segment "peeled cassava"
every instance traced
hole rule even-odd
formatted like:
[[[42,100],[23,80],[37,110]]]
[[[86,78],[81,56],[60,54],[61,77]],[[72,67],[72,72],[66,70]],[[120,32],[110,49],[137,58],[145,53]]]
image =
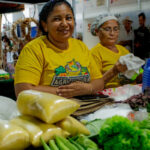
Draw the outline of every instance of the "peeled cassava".
[[[70,116],[67,117],[61,121],[57,122],[56,125],[58,125],[60,127],[64,130],[68,132],[73,136],[74,136],[81,133],[82,134],[89,135],[90,133],[86,127],[80,122],[74,118]]]
[[[45,123],[30,116],[27,116],[24,115],[17,117],[11,120],[11,122],[21,127],[26,130],[29,134],[30,136],[30,140],[31,144],[35,147],[41,146],[40,137],[42,137],[46,143],[47,142],[51,139],[54,139],[54,136],[57,135],[66,137],[70,134],[68,132],[64,131],[59,127],[54,125]]]
[[[54,123],[63,119],[67,116],[71,114],[77,110],[80,106],[79,104],[72,100],[52,94],[42,92],[31,90],[25,90],[20,93],[17,100],[17,104],[19,111],[23,114],[34,116],[42,120],[47,123]]]
[[[22,150],[26,148],[30,145],[29,138],[29,134],[22,128],[14,124],[7,121],[1,120],[0,121],[0,150]]]

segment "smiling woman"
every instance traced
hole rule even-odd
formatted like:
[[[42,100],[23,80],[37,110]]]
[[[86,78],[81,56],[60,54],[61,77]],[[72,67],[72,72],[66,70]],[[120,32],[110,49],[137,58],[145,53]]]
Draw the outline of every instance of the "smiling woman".
[[[72,8],[70,4],[65,0],[49,0],[42,9],[39,15],[39,22],[40,28],[44,35],[28,43],[22,50],[16,65],[15,76],[15,90],[17,95],[24,90],[31,89],[51,93],[70,98],[71,97],[82,95],[88,95],[93,94],[99,90],[103,90],[103,81],[101,72],[96,68],[96,64],[87,47],[83,42],[71,37],[74,31],[75,22],[74,13]]]
[[[42,19],[41,22],[42,26],[47,35],[49,41],[53,43],[56,47],[60,48],[64,48],[64,49],[68,48],[68,38],[72,36],[74,29],[74,16],[73,12],[69,7],[65,5],[61,5],[58,3],[59,5],[53,9],[53,13],[49,16],[46,22],[45,23]],[[41,20],[43,16],[41,14]],[[60,43],[63,43],[63,45],[60,45]]]

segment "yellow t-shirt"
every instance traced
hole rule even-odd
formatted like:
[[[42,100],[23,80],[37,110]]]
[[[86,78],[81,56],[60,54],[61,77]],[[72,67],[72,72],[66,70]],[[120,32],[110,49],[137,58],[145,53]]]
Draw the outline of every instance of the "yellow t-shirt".
[[[120,45],[115,45],[119,52],[117,53],[114,52],[103,46],[99,43],[93,48],[92,48],[91,52],[96,62],[98,68],[102,73],[103,74],[112,68],[114,65],[119,60],[120,56],[122,56],[128,54],[129,52],[126,48]],[[118,76],[116,76],[108,82],[105,86],[105,88],[115,87],[120,86],[120,84],[119,80],[120,80]]]
[[[90,82],[90,80],[99,79],[97,78],[102,78],[102,74],[101,74],[100,70],[97,69],[95,62],[88,49],[83,42],[80,41],[76,39],[70,38],[69,41],[69,48],[65,50],[61,50],[57,48],[53,45],[47,40],[46,36],[42,36],[28,43],[22,50],[16,65],[15,72],[15,84],[20,83],[29,83],[35,85],[45,85],[56,86],[68,84],[72,82],[77,81]]]

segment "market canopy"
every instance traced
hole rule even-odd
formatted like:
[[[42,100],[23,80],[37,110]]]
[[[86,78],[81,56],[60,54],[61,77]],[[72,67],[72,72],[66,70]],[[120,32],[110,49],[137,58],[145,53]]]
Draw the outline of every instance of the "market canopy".
[[[32,4],[43,3],[48,1],[50,0],[3,0],[1,1],[0,2],[0,14],[7,13],[15,12],[24,10],[24,4]]]
[[[0,3],[0,14],[7,13],[15,12],[24,10],[24,4],[18,4],[4,3]]]
[[[1,0],[1,2],[8,3],[19,3],[17,4],[23,3],[21,4],[26,3],[32,4],[43,3],[48,1],[50,0]]]

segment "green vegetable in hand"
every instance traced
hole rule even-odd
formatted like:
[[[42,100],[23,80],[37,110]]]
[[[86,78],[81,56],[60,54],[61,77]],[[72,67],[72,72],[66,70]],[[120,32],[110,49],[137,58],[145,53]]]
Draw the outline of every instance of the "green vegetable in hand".
[[[52,150],[59,150],[59,149],[56,144],[54,140],[50,140],[49,142],[49,146],[50,146]]]
[[[99,145],[105,150],[150,150],[150,140],[148,137],[147,133],[140,129],[139,128],[137,123],[132,123],[131,121],[124,117],[120,116],[115,116],[111,118],[108,118],[102,126],[99,135]]]
[[[40,137],[40,140],[44,148],[44,150],[52,150],[50,148],[46,143],[42,137]]]

